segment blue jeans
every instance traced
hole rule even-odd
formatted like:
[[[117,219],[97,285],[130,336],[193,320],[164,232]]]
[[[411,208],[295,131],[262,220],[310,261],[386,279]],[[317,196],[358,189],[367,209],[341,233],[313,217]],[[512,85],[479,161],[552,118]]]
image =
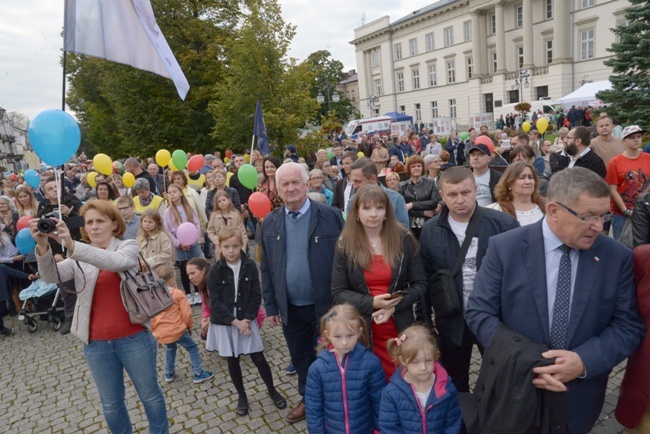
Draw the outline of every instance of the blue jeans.
[[[202,365],[198,347],[187,331],[186,330],[178,341],[170,344],[166,344],[166,356],[165,373],[172,376],[175,372],[175,363],[177,348],[177,344],[179,344],[185,348],[189,352],[193,374],[200,374],[202,371]]]
[[[105,419],[111,432],[115,434],[132,434],[132,427],[125,401],[124,369],[128,373],[145,410],[149,424],[149,433],[154,434],[168,434],[169,424],[167,417],[165,399],[157,380],[155,352],[156,342],[147,330],[134,335],[110,341],[95,340],[84,346],[84,354],[99,393],[101,399]]]
[[[175,248],[175,257],[176,261],[188,261],[194,258],[203,256],[202,255],[201,247],[197,241],[189,250],[183,250],[179,248]]]
[[[614,239],[619,240],[621,235],[622,229],[628,217],[627,217],[623,215],[614,214],[611,221],[612,221],[612,234],[614,238]]]

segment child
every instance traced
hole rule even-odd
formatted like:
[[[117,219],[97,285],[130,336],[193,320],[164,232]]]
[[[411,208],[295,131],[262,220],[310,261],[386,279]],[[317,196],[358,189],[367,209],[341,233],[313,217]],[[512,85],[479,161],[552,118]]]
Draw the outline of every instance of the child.
[[[173,268],[169,265],[158,266],[158,274],[160,278],[165,280],[167,285],[174,300],[174,304],[151,320],[151,326],[153,334],[159,344],[164,344],[166,348],[165,381],[170,382],[175,379],[175,364],[177,344],[181,345],[189,352],[193,371],[193,383],[198,384],[213,378],[213,373],[202,369],[201,359],[197,345],[191,337],[191,329],[193,325],[193,319],[190,305],[183,293],[174,287],[175,283],[175,274]]]
[[[437,361],[439,354],[436,340],[426,327],[416,325],[407,328],[400,336],[387,342],[387,348],[390,355],[402,365],[392,376],[390,382],[382,392],[379,419],[379,428],[382,434],[405,433],[457,434],[461,432],[462,418],[456,389],[444,368]]]
[[[366,323],[357,310],[349,303],[332,307],[321,320],[320,327],[322,334],[318,358],[309,368],[305,394],[305,401],[308,430],[311,433],[371,433],[379,427],[379,413],[381,393],[386,384],[385,375],[380,360],[367,349],[368,336]]]
[[[146,209],[142,214],[140,218],[140,225],[136,239],[140,250],[148,265],[152,268],[154,272],[158,273],[158,267],[165,265],[172,266],[174,261],[174,251],[171,239],[164,229],[163,222],[160,213],[155,209]]]
[[[220,258],[219,236],[218,235],[221,229],[225,227],[232,227],[238,229],[242,234],[243,243],[242,248],[245,252],[247,249],[247,241],[248,239],[246,229],[240,213],[235,207],[232,202],[230,196],[227,192],[220,190],[215,193],[214,200],[214,208],[209,221],[207,229],[208,235],[214,247],[214,258]]]
[[[229,374],[238,393],[237,413],[240,417],[248,414],[248,402],[244,387],[239,358],[240,354],[249,354],[259,372],[276,407],[283,410],[287,405],[286,400],[275,390],[271,369],[263,353],[263,346],[256,320],[261,301],[261,290],[257,265],[242,252],[243,236],[239,228],[225,227],[217,234],[222,256],[210,269],[208,276],[208,286],[210,305],[210,323],[207,334],[206,349],[210,351],[218,351],[221,356],[227,358]]]

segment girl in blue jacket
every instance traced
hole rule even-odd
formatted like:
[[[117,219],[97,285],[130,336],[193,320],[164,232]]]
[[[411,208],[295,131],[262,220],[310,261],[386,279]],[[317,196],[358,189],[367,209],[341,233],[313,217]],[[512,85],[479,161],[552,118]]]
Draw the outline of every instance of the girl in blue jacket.
[[[370,434],[378,427],[380,398],[386,382],[384,372],[379,359],[365,347],[368,345],[367,325],[356,309],[350,303],[332,307],[321,320],[320,327],[322,333],[317,360],[309,367],[305,395],[306,415],[309,434],[329,433],[358,434]]]
[[[426,327],[416,325],[408,328],[398,337],[387,342],[388,353],[402,365],[392,376],[390,382],[382,392],[379,421],[379,428],[382,434],[403,433],[424,434],[459,434],[462,426],[462,418],[456,389],[444,368],[437,362],[439,352],[436,341]]]

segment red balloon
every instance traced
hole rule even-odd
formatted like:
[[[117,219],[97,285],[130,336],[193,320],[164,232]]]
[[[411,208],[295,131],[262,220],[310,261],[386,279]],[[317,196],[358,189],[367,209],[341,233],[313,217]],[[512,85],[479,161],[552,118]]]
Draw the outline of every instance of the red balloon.
[[[19,231],[25,228],[29,228],[30,224],[30,220],[31,221],[33,217],[29,216],[23,216],[17,221],[16,226],[17,230]]]
[[[233,151],[229,149],[227,149],[225,154],[227,158],[231,158],[233,154]]]
[[[481,135],[475,139],[474,144],[483,144],[487,146],[491,153],[494,153],[495,148],[494,143],[491,138],[487,137],[488,136]]]
[[[195,155],[190,158],[188,162],[187,167],[190,172],[194,172],[198,171],[203,167],[204,163],[204,157],[201,155]]]
[[[258,218],[264,218],[271,210],[271,203],[269,198],[264,194],[260,192],[254,192],[249,198],[248,202],[248,206],[252,213]]]

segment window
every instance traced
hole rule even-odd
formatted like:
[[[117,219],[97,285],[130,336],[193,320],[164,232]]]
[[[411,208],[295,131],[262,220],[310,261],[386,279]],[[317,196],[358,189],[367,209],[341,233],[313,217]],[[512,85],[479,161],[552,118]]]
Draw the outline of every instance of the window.
[[[404,74],[403,72],[399,72],[398,74],[397,72],[397,84],[398,92],[403,92],[404,90]]]
[[[517,61],[518,69],[519,69],[523,68],[524,62],[524,53],[523,48],[522,46],[518,46],[517,49]]]
[[[490,18],[490,26],[491,34],[496,34],[496,16],[494,13]]]
[[[445,47],[448,47],[453,45],[453,27],[448,27],[444,29],[444,39]]]
[[[590,7],[595,5],[595,0],[581,0],[581,8],[585,8]]]
[[[428,73],[429,85],[430,87],[437,86],[437,81],[436,66],[437,65],[433,64],[428,66]]]
[[[421,105],[422,104],[418,103],[416,104],[415,105],[415,117],[417,121],[421,121]]]
[[[449,99],[449,109],[450,117],[452,118],[456,118],[457,116],[456,103],[456,99]]]
[[[497,54],[494,50],[492,53],[491,51],[491,57],[492,63],[491,61],[492,69],[492,73],[495,74],[498,68],[497,59]]]
[[[409,52],[410,56],[416,56],[417,54],[417,39],[414,38],[414,39],[409,40]]]
[[[434,44],[434,36],[433,32],[425,35],[426,49],[427,52],[433,51],[435,47]]]
[[[439,117],[438,112],[438,105],[437,101],[432,101],[431,104],[432,118],[437,118]]]
[[[467,78],[470,79],[473,77],[473,58],[471,57],[467,57],[466,60],[466,66]]]
[[[372,67],[378,67],[379,65],[379,50],[377,49],[371,51],[371,61]]]
[[[374,83],[375,95],[376,96],[382,95],[382,88],[381,79],[374,79]]]
[[[545,15],[547,20],[549,20],[553,18],[553,0],[545,0]]]
[[[467,21],[463,23],[464,33],[464,42],[468,42],[472,40],[472,25],[471,21]]]
[[[546,59],[546,64],[548,65],[552,63],[553,59],[553,40],[547,40],[545,41]]]
[[[412,72],[412,80],[413,90],[421,89],[420,88],[420,84],[419,69],[413,69]]]
[[[523,27],[523,6],[517,6],[516,9],[516,27],[519,28]]]
[[[455,63],[454,59],[446,62],[447,70],[447,83],[449,84],[454,83],[456,82],[455,67]]]
[[[581,54],[581,60],[593,59],[594,55],[594,29],[589,29],[580,32]]]
[[[353,102],[356,98],[355,97],[355,91],[356,90],[352,89],[351,94],[351,99]]]
[[[405,107],[404,105],[400,105],[399,108],[399,112],[402,114],[406,114],[405,111]]]
[[[394,50],[395,60],[399,60],[402,59],[402,48],[401,43],[396,43],[394,46]]]

